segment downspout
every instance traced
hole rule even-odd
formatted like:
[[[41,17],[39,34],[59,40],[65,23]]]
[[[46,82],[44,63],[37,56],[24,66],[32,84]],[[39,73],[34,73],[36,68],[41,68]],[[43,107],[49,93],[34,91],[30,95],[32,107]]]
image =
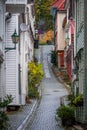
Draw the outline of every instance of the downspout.
[[[21,101],[21,66],[20,66],[20,28],[19,28],[19,46],[18,46],[18,51],[19,51],[19,64],[18,64],[18,79],[20,79],[18,80],[18,86],[19,86],[20,105],[23,102]],[[20,25],[19,26],[20,27]],[[19,23],[20,24],[20,23]]]
[[[54,8],[52,10],[53,21],[53,25],[54,35],[54,47],[55,45],[55,20],[56,10],[58,9]]]
[[[55,9],[55,12],[53,20],[54,20],[54,47],[56,44],[55,36],[56,32],[55,34],[55,30],[56,26],[55,28],[55,21],[56,23],[55,19],[56,21],[57,9]]]
[[[76,34],[75,39],[75,41],[74,44],[75,42],[74,47],[75,51],[74,56],[76,56],[77,50],[77,25],[78,27],[77,22],[77,0],[76,0],[75,5],[75,15],[76,13],[75,20],[76,18],[75,27],[76,27],[75,30],[75,36]]]
[[[54,35],[54,47],[55,45],[55,17],[53,17],[53,23]]]

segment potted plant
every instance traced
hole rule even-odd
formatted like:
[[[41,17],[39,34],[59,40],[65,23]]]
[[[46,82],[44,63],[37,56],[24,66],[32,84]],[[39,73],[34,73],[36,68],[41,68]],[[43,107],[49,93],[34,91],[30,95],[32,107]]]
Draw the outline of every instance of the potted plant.
[[[80,107],[83,106],[83,95],[81,94],[79,94],[74,98],[73,103],[76,107]]]
[[[6,113],[6,109],[4,108],[8,108],[7,107],[12,101],[13,100],[12,95],[8,95],[2,100],[0,97],[0,130],[2,130],[9,129],[7,128],[9,124],[8,123],[9,119]]]
[[[61,105],[63,106],[60,106],[57,110],[57,116],[61,118],[62,122],[62,125],[65,126],[72,126],[70,125],[74,124],[75,118],[75,111],[73,107],[67,106]]]

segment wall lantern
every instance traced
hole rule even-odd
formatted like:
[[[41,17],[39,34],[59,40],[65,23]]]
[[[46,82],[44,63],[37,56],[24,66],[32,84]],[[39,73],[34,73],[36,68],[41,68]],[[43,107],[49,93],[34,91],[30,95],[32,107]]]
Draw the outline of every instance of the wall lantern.
[[[16,30],[15,28],[15,31],[11,37],[12,37],[12,40],[14,44],[18,43],[19,39],[19,35],[17,35]]]
[[[16,30],[15,28],[15,30],[11,37],[12,39],[13,44],[14,42],[14,47],[12,48],[7,47],[5,48],[5,52],[7,52],[11,50],[15,50],[16,48],[16,44],[18,43],[19,39],[19,35],[17,35]]]

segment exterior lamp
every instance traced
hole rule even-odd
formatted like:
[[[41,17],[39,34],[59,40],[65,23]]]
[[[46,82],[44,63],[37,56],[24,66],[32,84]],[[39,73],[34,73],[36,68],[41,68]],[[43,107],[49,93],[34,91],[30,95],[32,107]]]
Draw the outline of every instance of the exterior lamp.
[[[19,39],[19,35],[17,35],[16,30],[15,28],[15,30],[12,36],[11,35],[12,39],[12,40],[14,44],[18,43]]]
[[[5,53],[11,50],[15,50],[16,48],[16,44],[18,43],[19,39],[19,35],[17,35],[16,30],[15,28],[15,30],[11,37],[12,39],[13,44],[14,42],[14,46],[15,47],[11,48],[6,47],[5,49]]]

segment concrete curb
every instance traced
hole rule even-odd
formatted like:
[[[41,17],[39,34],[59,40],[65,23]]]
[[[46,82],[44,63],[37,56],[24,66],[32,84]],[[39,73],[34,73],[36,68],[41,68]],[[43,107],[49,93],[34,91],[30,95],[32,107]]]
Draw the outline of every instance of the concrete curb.
[[[36,101],[33,105],[31,110],[29,114],[28,116],[27,114],[27,116],[20,126],[16,129],[19,130],[25,130],[25,128],[27,124],[28,123],[29,123],[32,117],[32,114],[37,107],[38,105],[38,101]],[[29,120],[29,118],[30,118],[30,119]]]

